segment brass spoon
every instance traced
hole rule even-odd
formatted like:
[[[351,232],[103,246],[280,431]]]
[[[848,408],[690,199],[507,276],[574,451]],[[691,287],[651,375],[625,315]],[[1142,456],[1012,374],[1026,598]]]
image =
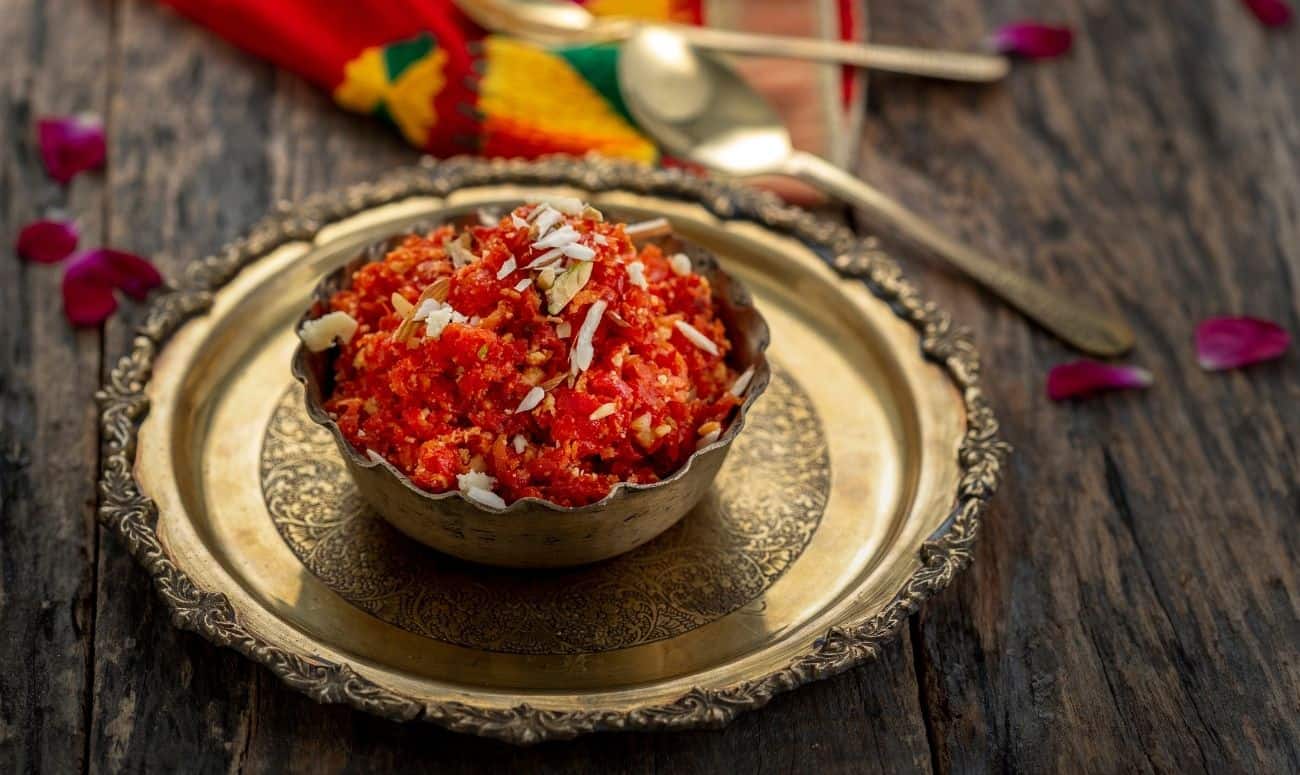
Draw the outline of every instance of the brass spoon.
[[[790,135],[773,108],[734,71],[717,58],[695,50],[686,40],[665,28],[646,27],[632,36],[624,45],[617,64],[620,86],[630,111],[640,126],[672,154],[731,175],[781,174],[802,179],[862,209],[924,249],[940,257],[1063,340],[1085,352],[1105,356],[1120,355],[1132,348],[1135,337],[1123,320],[1085,308],[1075,296],[1057,293],[954,240],[885,194],[821,158],[792,148]]]
[[[701,49],[731,53],[790,58],[849,65],[912,75],[972,82],[990,82],[1002,79],[1009,70],[1009,61],[1001,55],[957,52],[821,40],[804,37],[765,35],[689,25],[671,25],[671,29]],[[598,17],[569,0],[455,0],[456,4],[477,23],[487,29],[549,44],[625,40],[645,24],[641,21],[624,17]]]

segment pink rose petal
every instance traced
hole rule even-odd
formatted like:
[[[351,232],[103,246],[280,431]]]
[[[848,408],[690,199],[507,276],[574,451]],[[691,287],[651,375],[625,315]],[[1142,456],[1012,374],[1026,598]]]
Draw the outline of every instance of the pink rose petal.
[[[1291,21],[1293,15],[1292,10],[1286,0],[1242,0],[1264,26],[1274,28],[1285,26]]]
[[[1196,330],[1196,349],[1198,362],[1202,368],[1211,371],[1226,370],[1281,357],[1290,345],[1290,337],[1287,331],[1271,321],[1248,317],[1220,317],[1206,320],[1199,324]]]
[[[1056,401],[1085,396],[1109,390],[1149,387],[1154,381],[1151,373],[1137,366],[1114,365],[1091,360],[1078,360],[1051,368],[1047,380],[1047,396]]]
[[[162,284],[163,279],[154,266],[143,258],[126,252],[109,249],[97,249],[79,255],[69,263],[64,274],[62,286],[65,314],[75,326],[94,326],[101,323],[117,309],[114,291],[119,290],[138,300],[144,299],[150,290]]]
[[[48,219],[33,222],[22,228],[15,244],[16,251],[21,258],[38,263],[57,263],[71,254],[78,244],[79,234],[74,222]]]
[[[96,117],[90,116],[45,117],[37,122],[37,130],[40,153],[48,174],[62,184],[66,184],[81,172],[99,168],[104,164],[106,153],[105,137],[102,122]]]
[[[1069,27],[1049,25],[1031,21],[1021,21],[1005,25],[997,30],[990,40],[991,46],[1001,53],[1031,59],[1046,59],[1060,56],[1072,49],[1073,33]]]

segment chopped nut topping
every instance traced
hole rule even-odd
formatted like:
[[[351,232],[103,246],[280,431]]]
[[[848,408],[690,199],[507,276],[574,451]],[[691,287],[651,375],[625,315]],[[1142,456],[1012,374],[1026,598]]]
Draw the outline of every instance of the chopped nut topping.
[[[743,396],[747,389],[755,373],[755,368],[751,366],[737,378],[730,389],[730,393],[734,396],[739,397]]]
[[[340,311],[333,311],[314,320],[305,321],[299,332],[299,337],[310,352],[321,352],[333,346],[336,341],[346,345],[351,341],[359,326],[359,322],[346,312]]]
[[[715,343],[696,328],[682,320],[676,320],[674,325],[690,342],[711,355],[715,356],[719,355],[719,349]]]
[[[572,299],[578,294],[591,278],[593,268],[593,264],[589,262],[578,262],[556,278],[552,287],[547,291],[548,301],[548,313],[554,315],[559,314]]]
[[[664,218],[656,218],[625,226],[625,234],[634,241],[641,241],[653,238],[672,234],[672,228],[670,222]]]
[[[642,289],[648,289],[649,287],[644,271],[644,264],[640,261],[632,261],[626,265],[626,270],[631,284]]]
[[[456,239],[449,241],[446,246],[448,255],[452,258],[454,267],[459,268],[477,262],[478,258],[471,251],[469,245],[471,238],[469,232],[466,232]]]
[[[539,386],[534,386],[528,392],[521,401],[515,411],[516,414],[528,412],[537,407],[545,396],[545,390]]]
[[[549,291],[553,286],[557,273],[553,267],[547,267],[541,271],[536,279],[537,286],[544,291]]]
[[[669,258],[669,263],[673,272],[679,276],[686,276],[692,273],[692,265],[689,257],[683,253],[676,253]]]

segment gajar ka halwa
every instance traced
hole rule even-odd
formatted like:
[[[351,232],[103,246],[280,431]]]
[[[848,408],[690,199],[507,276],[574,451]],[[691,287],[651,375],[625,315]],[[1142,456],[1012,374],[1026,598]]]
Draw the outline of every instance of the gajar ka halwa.
[[[738,375],[725,361],[730,345],[723,323],[716,316],[708,279],[694,272],[686,254],[667,255],[653,243],[637,248],[624,225],[605,221],[601,213],[573,198],[554,198],[456,232],[450,225],[409,237],[380,260],[358,269],[347,288],[332,295],[329,314],[305,324],[300,334],[309,349],[320,350],[341,342],[327,409],[353,447],[389,461],[419,487],[435,493],[458,489],[482,505],[498,508],[525,496],[573,507],[598,502],[618,482],[653,483],[675,472],[695,450],[716,440],[747,388],[752,372]]]

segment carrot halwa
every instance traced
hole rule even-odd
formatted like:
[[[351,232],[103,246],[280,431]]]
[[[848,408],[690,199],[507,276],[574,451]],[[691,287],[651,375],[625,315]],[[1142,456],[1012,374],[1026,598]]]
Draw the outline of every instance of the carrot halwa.
[[[311,323],[330,324],[325,338],[343,341],[334,368],[334,388],[324,405],[353,447],[385,458],[420,487],[435,493],[458,489],[482,504],[499,507],[522,497],[539,497],[567,507],[600,501],[617,482],[652,483],[675,472],[696,449],[718,438],[750,377],[736,374],[725,361],[730,345],[725,327],[716,316],[709,283],[683,254],[667,255],[653,244],[637,249],[623,224],[606,222],[598,211],[569,198],[520,207],[492,224],[471,226],[458,233],[448,225],[423,236],[410,236],[381,259],[355,272],[349,288],[332,295],[329,314]]]

